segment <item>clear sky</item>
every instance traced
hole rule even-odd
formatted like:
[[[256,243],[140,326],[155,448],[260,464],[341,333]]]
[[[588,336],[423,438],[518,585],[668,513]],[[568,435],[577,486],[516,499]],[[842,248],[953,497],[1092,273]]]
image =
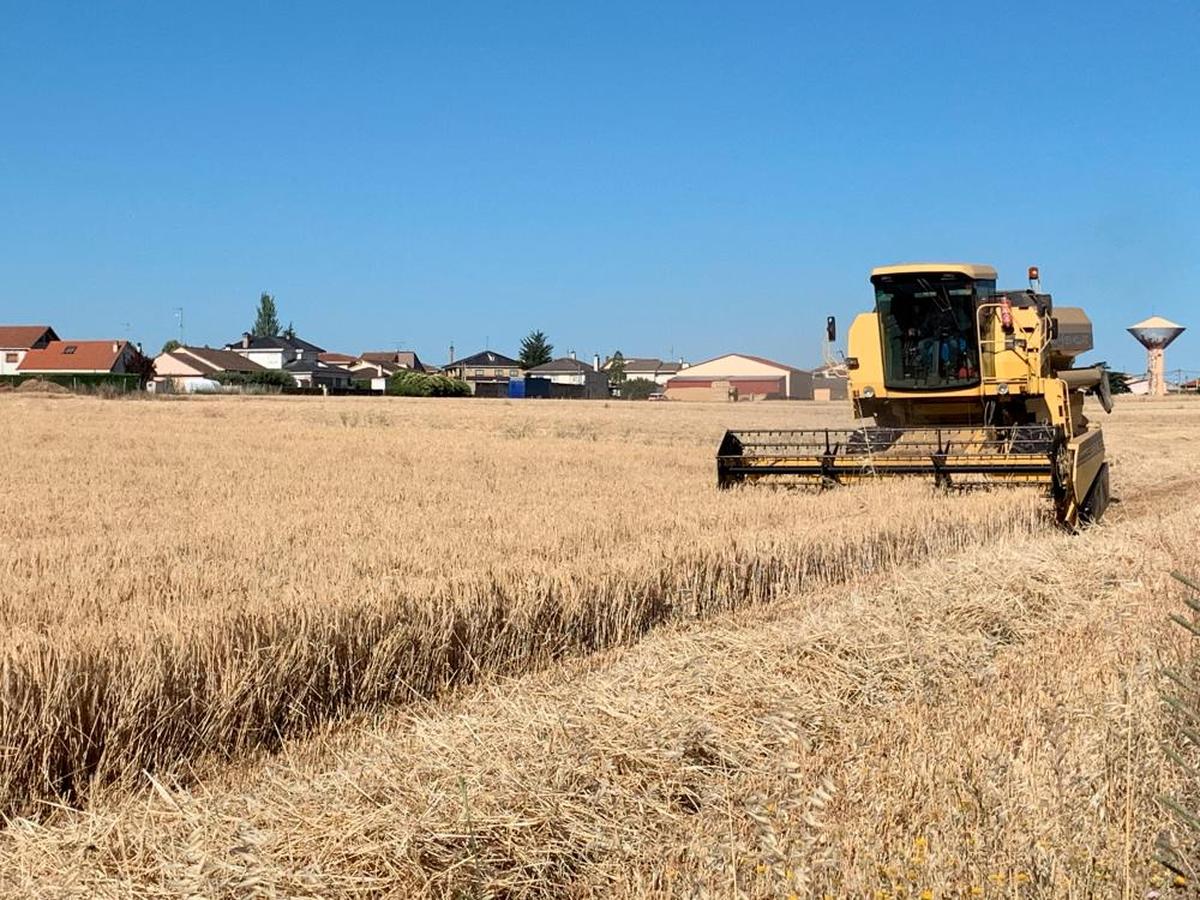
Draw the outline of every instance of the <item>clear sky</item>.
[[[736,349],[806,366],[818,362],[824,314],[847,318],[871,303],[866,271],[874,264],[928,258],[990,262],[1001,270],[1001,286],[1022,285],[1025,266],[1037,263],[1058,303],[1085,305],[1097,325],[1098,359],[1141,372],[1145,357],[1123,327],[1154,312],[1192,326],[1168,353],[1168,365],[1200,369],[1200,11],[1194,0],[1128,3],[342,3],[0,2],[0,322],[49,322],[66,337],[132,337],[154,350],[176,333],[175,307],[183,307],[187,341],[222,345],[250,326],[259,292],[270,291],[301,337],[346,353],[402,345],[435,362],[490,346],[510,353],[530,328],[546,330],[559,352],[705,357]]]

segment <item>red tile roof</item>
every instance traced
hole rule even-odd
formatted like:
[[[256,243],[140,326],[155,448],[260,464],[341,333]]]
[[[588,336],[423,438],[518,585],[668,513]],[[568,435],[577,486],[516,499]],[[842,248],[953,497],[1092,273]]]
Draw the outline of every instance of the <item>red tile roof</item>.
[[[83,372],[112,371],[128,345],[127,341],[52,341],[44,348],[30,350],[18,366],[18,372],[45,372],[70,371]]]
[[[32,347],[49,333],[49,340],[56,340],[57,336],[49,326],[43,325],[24,325],[10,326],[0,325],[0,348],[7,349],[28,349]]]

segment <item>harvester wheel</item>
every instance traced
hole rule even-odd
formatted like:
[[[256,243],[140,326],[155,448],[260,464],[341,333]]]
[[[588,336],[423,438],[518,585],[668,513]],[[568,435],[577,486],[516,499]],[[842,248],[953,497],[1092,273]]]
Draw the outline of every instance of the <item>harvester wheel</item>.
[[[1103,516],[1109,502],[1109,477],[1108,464],[1104,463],[1098,472],[1088,493],[1081,506],[1079,515],[1080,523],[1085,525],[1099,522]]]

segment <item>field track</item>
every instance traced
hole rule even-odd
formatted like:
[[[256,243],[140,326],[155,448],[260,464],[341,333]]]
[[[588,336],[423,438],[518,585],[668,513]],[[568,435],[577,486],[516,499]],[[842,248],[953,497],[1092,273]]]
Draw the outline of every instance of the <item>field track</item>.
[[[203,765],[199,774],[160,772],[149,793],[123,782],[94,797],[89,812],[11,826],[0,839],[0,884],[19,894],[50,883],[79,896],[134,886],[140,895],[241,896],[254,889],[290,896],[412,895],[615,896],[871,894],[891,896],[1110,896],[1156,886],[1148,849],[1162,822],[1152,796],[1174,782],[1157,749],[1160,727],[1154,692],[1168,596],[1164,574],[1194,549],[1200,486],[1194,467],[1200,408],[1165,417],[1145,405],[1130,406],[1111,422],[1116,505],[1105,527],[1069,537],[1033,520],[1021,529],[999,528],[974,499],[908,507],[904,567],[889,562],[789,584],[786,591],[719,603],[657,620],[662,627],[633,647],[594,645],[539,662],[477,670],[436,703],[419,703],[379,718],[360,709],[338,729],[282,745],[279,755],[246,765]],[[953,548],[935,536],[953,526],[947,508],[962,515]]]

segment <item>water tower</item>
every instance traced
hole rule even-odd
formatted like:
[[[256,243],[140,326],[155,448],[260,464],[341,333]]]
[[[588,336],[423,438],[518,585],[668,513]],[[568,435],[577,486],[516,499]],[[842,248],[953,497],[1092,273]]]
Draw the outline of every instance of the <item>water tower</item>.
[[[1167,393],[1165,375],[1165,348],[1170,344],[1186,329],[1160,316],[1153,316],[1127,329],[1148,351],[1147,362],[1148,394],[1161,396]]]

